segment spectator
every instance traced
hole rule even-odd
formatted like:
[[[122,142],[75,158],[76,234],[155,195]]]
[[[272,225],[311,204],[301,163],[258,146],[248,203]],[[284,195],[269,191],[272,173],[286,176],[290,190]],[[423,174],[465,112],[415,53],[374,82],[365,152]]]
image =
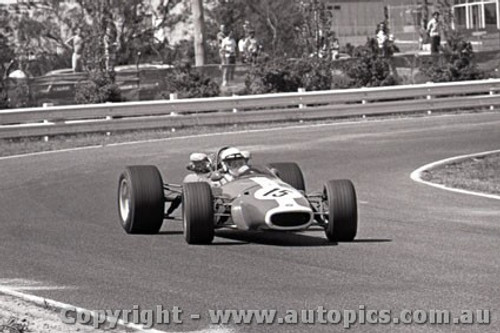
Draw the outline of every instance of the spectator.
[[[228,82],[234,78],[234,68],[236,57],[236,42],[233,36],[232,31],[229,31],[227,35],[223,40],[221,46],[221,50],[223,54],[224,58],[223,67],[223,81],[221,85],[226,86]]]
[[[339,42],[334,31],[330,31],[326,34],[326,38],[322,36],[320,42],[321,48],[319,52],[319,57],[322,58],[326,58],[330,60],[336,60],[339,52],[340,47]]]
[[[384,57],[387,55],[387,42],[389,38],[387,33],[386,24],[382,21],[377,27],[376,33],[376,37],[379,54],[380,55]]]
[[[428,23],[427,28],[427,33],[429,34],[431,42],[431,54],[434,55],[438,55],[440,51],[441,33],[442,25],[440,19],[439,21],[440,13],[436,11],[436,12],[433,13],[432,18]]]
[[[336,31],[332,31],[330,34],[330,48],[332,60],[336,60],[338,56],[340,48],[340,44],[335,32]]]
[[[73,52],[72,57],[72,68],[74,72],[82,72],[82,57],[84,46],[84,42],[83,38],[81,34],[81,28],[77,27],[75,31],[75,34],[66,41],[65,44],[72,48]]]
[[[246,38],[242,38],[238,40],[238,52],[242,63],[246,63],[247,61],[246,57],[245,48]]]
[[[256,63],[259,50],[259,46],[258,41],[255,37],[255,29],[254,31],[253,29],[249,31],[249,36],[245,39],[244,44],[244,56],[247,62],[254,64]]]
[[[219,53],[220,61],[221,64],[224,64],[224,55],[222,47],[222,43],[227,34],[228,33],[227,28],[223,23],[222,25],[221,23],[219,32],[217,34],[217,41],[219,49]]]
[[[104,36],[105,63],[106,71],[110,72],[114,70],[114,66],[116,55],[117,44],[116,39],[116,34],[113,30],[109,25],[106,29],[106,32]]]
[[[243,29],[245,38],[247,38],[249,35],[250,31],[254,30],[250,22],[251,21],[245,20],[243,25]]]

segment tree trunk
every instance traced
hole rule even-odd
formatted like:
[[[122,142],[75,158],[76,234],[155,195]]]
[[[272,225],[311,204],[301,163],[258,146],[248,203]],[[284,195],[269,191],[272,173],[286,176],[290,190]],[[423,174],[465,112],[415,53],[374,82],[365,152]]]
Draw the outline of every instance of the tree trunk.
[[[203,4],[203,0],[192,0],[192,7],[194,26],[194,37],[195,59],[195,66],[203,66],[205,63],[205,32],[204,25]]]

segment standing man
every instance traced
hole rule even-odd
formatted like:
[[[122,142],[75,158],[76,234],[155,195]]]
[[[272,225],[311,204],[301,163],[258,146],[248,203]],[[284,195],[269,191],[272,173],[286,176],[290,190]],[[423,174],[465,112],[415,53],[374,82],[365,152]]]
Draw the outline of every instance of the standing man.
[[[439,19],[440,15],[441,14],[437,11],[433,13],[432,18],[428,23],[427,28],[427,33],[429,34],[431,41],[431,55],[438,55],[440,51],[440,47],[442,23]]]
[[[387,45],[388,37],[387,30],[385,22],[382,22],[378,24],[376,32],[376,36],[377,44],[379,52],[379,56],[386,57],[387,53]]]
[[[338,56],[340,49],[340,44],[338,38],[336,37],[336,33],[335,31],[331,31],[329,34],[329,39],[331,55],[331,60],[336,60]]]
[[[82,36],[81,35],[81,28],[77,27],[75,31],[75,34],[64,43],[73,49],[72,60],[72,68],[74,72],[81,72],[82,70],[82,57],[84,46],[84,41]]]
[[[229,31],[226,37],[223,39],[221,47],[224,56],[223,69],[223,80],[222,85],[225,86],[227,85],[228,81],[233,80],[234,76],[234,70],[236,54],[236,47],[237,47],[235,39],[234,39],[232,31]]]
[[[104,47],[105,67],[107,72],[111,72],[114,71],[114,66],[116,58],[117,43],[116,40],[116,34],[111,26],[106,27],[106,32],[104,36]]]
[[[219,49],[219,55],[221,64],[224,64],[224,53],[222,47],[222,45],[223,41],[227,34],[227,29],[225,25],[221,23],[219,32],[217,34],[217,41]]]
[[[244,50],[245,58],[249,63],[254,64],[258,61],[257,60],[259,50],[259,46],[258,41],[255,36],[255,29],[254,31],[253,29],[249,31],[249,36],[245,39],[244,44]]]

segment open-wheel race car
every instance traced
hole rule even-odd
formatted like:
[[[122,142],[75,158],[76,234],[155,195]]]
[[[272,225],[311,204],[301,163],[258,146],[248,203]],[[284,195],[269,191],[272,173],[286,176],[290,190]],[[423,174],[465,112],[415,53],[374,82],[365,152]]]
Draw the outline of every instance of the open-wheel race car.
[[[250,154],[233,147],[223,147],[214,154],[196,153],[191,154],[187,169],[192,172],[186,176],[181,184],[164,183],[157,167],[148,165],[127,166],[119,178],[118,199],[118,209],[121,224],[126,232],[132,234],[154,234],[159,232],[164,220],[169,218],[178,207],[182,206],[183,233],[188,244],[208,244],[213,241],[216,228],[231,228],[241,230],[262,230],[295,231],[305,230],[314,224],[323,227],[329,241],[353,241],[357,232],[357,202],[355,188],[350,180],[330,180],[324,183],[322,191],[307,193],[302,171],[297,164],[288,162],[272,163],[265,166],[254,166],[249,164]]]

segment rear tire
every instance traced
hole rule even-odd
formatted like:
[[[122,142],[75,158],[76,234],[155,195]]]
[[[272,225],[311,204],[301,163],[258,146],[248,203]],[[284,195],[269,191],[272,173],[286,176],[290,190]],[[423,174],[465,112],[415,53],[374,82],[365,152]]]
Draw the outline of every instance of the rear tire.
[[[183,197],[182,201],[183,205],[183,212],[184,234],[185,239],[188,244],[210,244],[214,238],[214,222],[213,195],[209,184],[205,182],[195,182],[191,183],[184,183],[183,188]]]
[[[165,202],[162,177],[158,169],[154,166],[145,165],[143,166],[128,166],[119,178],[118,197],[118,211],[121,224],[125,231],[130,234],[154,234],[158,233],[163,223]]]
[[[276,169],[278,172],[277,176],[286,183],[290,185],[294,188],[300,191],[305,191],[305,183],[303,174],[300,168],[297,163],[291,162],[280,162],[278,163],[272,163],[268,165],[271,169]]]
[[[356,194],[354,186],[350,180],[329,180],[324,186],[324,203],[326,203],[328,207],[328,222],[325,229],[325,234],[330,241],[350,242],[354,240],[357,232],[357,203]]]

